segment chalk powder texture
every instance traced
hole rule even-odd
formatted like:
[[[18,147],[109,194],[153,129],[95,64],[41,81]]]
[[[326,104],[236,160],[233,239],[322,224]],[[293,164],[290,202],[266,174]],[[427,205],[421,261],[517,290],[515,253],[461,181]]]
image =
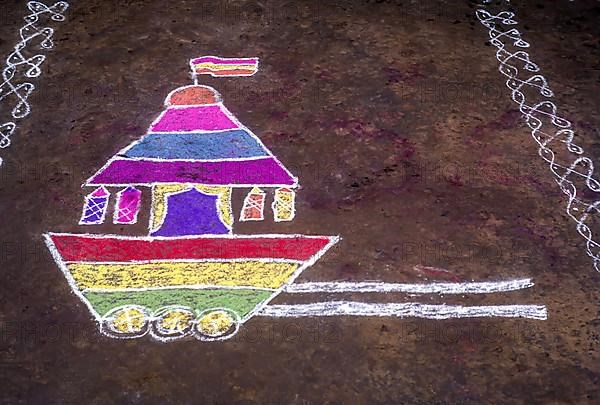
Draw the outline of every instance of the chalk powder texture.
[[[171,183],[195,183],[213,185],[251,186],[255,184],[280,185],[295,185],[295,179],[282,169],[275,159],[271,157],[250,160],[222,161],[161,161],[117,159],[112,161],[109,166],[89,180],[88,185],[104,184],[111,185]]]
[[[224,58],[212,56],[207,56],[195,59],[190,61],[190,65],[195,74],[209,74],[215,77],[230,76],[252,76],[257,72],[258,66],[258,58]]]
[[[166,341],[192,334],[201,340],[219,340],[233,336],[241,324],[252,317],[298,275],[336,242],[338,238],[297,235],[195,235],[168,237],[127,237],[108,235],[49,234],[47,238],[48,245],[74,289],[94,314],[104,334],[113,337],[128,338],[139,337],[149,333],[156,339]],[[218,324],[224,326],[216,331],[207,330],[209,324]],[[191,193],[200,193],[192,188]]]
[[[268,192],[272,195],[273,220],[277,222],[294,220],[297,180],[249,129],[243,125],[225,108],[217,90],[197,84],[178,88],[166,96],[164,112],[150,126],[145,136],[117,153],[87,181],[86,186],[99,186],[86,197],[81,223],[90,225],[104,222],[111,194],[105,187],[119,187],[113,218],[117,224],[135,224],[141,206],[142,186],[152,193],[148,237],[54,233],[46,235],[47,244],[73,290],[88,307],[105,335],[118,338],[136,338],[149,334],[157,340],[168,341],[192,335],[201,340],[222,340],[232,337],[243,323],[255,316],[409,316],[436,319],[494,316],[545,319],[545,307],[523,305],[466,307],[412,303],[386,304],[345,301],[331,301],[300,305],[269,305],[270,301],[283,292],[298,294],[360,292],[471,293],[482,294],[528,288],[534,285],[528,279],[504,282],[409,285],[372,282],[356,283],[338,282],[294,284],[295,279],[338,241],[339,237],[275,234],[233,235],[234,219],[230,194],[234,187],[250,188],[240,212],[240,221],[262,221]],[[208,56],[189,61],[195,75],[246,76],[256,74],[258,58],[231,59]]]
[[[226,234],[230,231],[220,219],[216,210],[218,197],[213,195],[207,195],[195,189],[191,189],[180,193],[174,194],[169,197],[169,203],[168,212],[160,229],[152,234],[154,236],[180,236],[184,235],[221,234]]]
[[[26,24],[20,28],[19,33],[20,39],[15,45],[5,61],[5,66],[2,71],[2,82],[0,86],[0,102],[7,98],[16,99],[16,103],[11,112],[12,119],[22,119],[30,115],[31,109],[28,99],[35,89],[34,84],[28,81],[23,82],[22,79],[27,80],[41,76],[41,66],[47,56],[37,53],[29,57],[25,56],[37,50],[48,50],[54,47],[52,38],[54,31],[52,27],[40,27],[39,23],[44,19],[48,22],[58,22],[65,21],[64,13],[70,5],[64,1],[59,1],[50,6],[38,1],[31,1],[26,4],[30,13],[24,19]],[[17,127],[15,122],[10,121],[0,124],[0,149],[8,148],[11,143],[11,138]],[[29,45],[40,39],[39,47]],[[24,77],[18,77],[24,70]],[[0,158],[0,166],[4,160]]]
[[[122,154],[126,158],[149,158],[169,160],[176,159],[203,160],[211,160],[254,157],[269,157],[268,153],[246,130],[239,129],[230,131],[197,133],[152,133],[143,138],[140,142]]]
[[[245,198],[240,218],[240,221],[259,221],[264,219],[264,212],[265,198],[266,194],[258,187],[254,187],[249,194]]]
[[[193,188],[206,195],[211,195],[217,197],[216,201],[218,216],[224,225],[231,229],[233,224],[233,217],[231,205],[231,188],[224,186],[195,185],[177,184],[161,184],[153,186],[153,199],[151,209],[150,225],[149,230],[151,234],[159,229],[164,222],[168,208],[168,200],[172,195],[184,192]]]
[[[232,113],[226,113],[225,108],[221,105],[211,105],[207,106],[203,106],[179,108],[170,108],[159,118],[158,122],[151,127],[151,131],[156,132],[198,131],[207,131],[237,129],[239,127],[229,117]]]
[[[79,223],[87,225],[100,224],[104,221],[108,206],[108,202],[110,194],[105,187],[98,187],[97,189],[85,198],[85,203],[81,219]]]
[[[137,222],[137,217],[141,203],[141,191],[135,188],[130,186],[120,192],[117,197],[117,201],[114,213],[114,222],[120,224],[132,224]]]
[[[539,73],[540,67],[530,59],[530,55],[523,50],[531,46],[522,37],[521,32],[514,27],[517,23],[513,12],[503,11],[495,15],[483,9],[477,9],[476,15],[482,25],[489,29],[488,34],[491,44],[497,48],[496,57],[500,63],[499,68],[500,73],[507,77],[506,85],[510,90],[512,99],[519,107],[525,121],[531,130],[531,136],[539,146],[538,155],[548,163],[550,170],[561,190],[567,197],[566,214],[576,222],[576,230],[586,241],[587,254],[591,257],[596,271],[600,271],[600,245],[594,238],[593,232],[590,226],[594,225],[593,216],[600,214],[600,199],[586,196],[596,196],[600,189],[600,183],[594,176],[595,165],[592,159],[586,155],[583,148],[574,143],[575,132],[571,122],[558,114],[558,108],[552,99],[554,95],[545,77]]]

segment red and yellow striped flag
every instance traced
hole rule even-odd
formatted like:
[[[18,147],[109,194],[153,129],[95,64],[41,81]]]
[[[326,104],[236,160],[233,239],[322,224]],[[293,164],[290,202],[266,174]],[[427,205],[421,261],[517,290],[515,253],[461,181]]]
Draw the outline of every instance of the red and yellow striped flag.
[[[258,57],[248,58],[224,58],[212,56],[204,56],[190,60],[190,66],[195,74],[209,74],[214,77],[231,76],[252,76],[258,71]]]

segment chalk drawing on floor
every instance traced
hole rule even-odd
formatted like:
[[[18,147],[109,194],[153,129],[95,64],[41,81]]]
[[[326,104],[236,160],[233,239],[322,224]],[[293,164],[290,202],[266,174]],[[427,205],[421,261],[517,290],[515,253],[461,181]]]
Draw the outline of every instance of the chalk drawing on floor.
[[[241,209],[240,221],[260,221],[264,220],[264,208],[266,195],[259,187],[254,187],[247,195],[244,200],[242,210]]]
[[[137,217],[140,209],[142,192],[133,186],[130,186],[120,191],[117,195],[117,200],[115,206],[113,218],[113,222],[117,224],[135,224],[137,221]]]
[[[228,339],[234,335],[242,324],[253,316],[339,240],[338,236],[314,236],[294,234],[262,234],[240,235],[234,233],[234,218],[239,217],[241,221],[263,221],[266,195],[273,196],[276,220],[292,220],[294,216],[294,190],[299,182],[248,127],[244,126],[225,106],[221,95],[212,87],[194,84],[177,88],[166,96],[162,113],[151,123],[145,135],[117,153],[84,184],[84,188],[96,187],[85,199],[80,225],[96,225],[104,222],[111,199],[115,195],[113,222],[122,225],[136,224],[143,202],[141,196],[147,191],[152,194],[148,236],[136,236],[50,233],[45,236],[48,247],[73,290],[88,307],[104,335],[121,338],[131,338],[149,335],[158,340],[168,341],[191,335],[205,341]],[[195,82],[197,75],[206,74],[218,77],[239,77],[255,75],[259,58],[222,58],[209,56],[190,60]],[[233,189],[250,190],[239,216],[233,212],[231,198]]]
[[[96,189],[85,198],[84,206],[79,224],[82,225],[91,225],[102,224],[105,219],[107,211],[110,194],[106,188],[102,186]]]
[[[294,220],[295,214],[295,193],[293,189],[285,188],[280,188],[275,191],[275,195],[272,207],[275,222],[290,221]]]
[[[305,269],[316,262],[326,251],[338,241],[338,237],[269,234],[253,235],[188,235],[176,237],[131,237],[112,235],[69,234],[46,234],[47,245],[73,290],[88,307],[100,326],[102,333],[112,337],[132,338],[144,336],[150,331],[150,335],[159,340],[171,340],[192,334],[201,340],[221,340],[231,337],[242,324],[254,316],[287,286]]]
[[[551,100],[554,95],[545,77],[539,73],[539,67],[524,50],[530,47],[529,43],[523,40],[521,32],[513,26],[518,24],[514,12],[504,11],[494,14],[484,9],[477,9],[476,15],[482,25],[487,28],[491,44],[497,49],[496,58],[500,63],[498,71],[507,78],[506,85],[510,91],[512,99],[518,106],[526,123],[531,130],[531,136],[539,146],[538,155],[549,164],[551,173],[562,191],[568,198],[566,208],[567,215],[575,221],[577,232],[586,240],[586,252],[592,259],[595,270],[600,271],[600,245],[594,238],[593,232],[590,226],[593,222],[593,217],[600,214],[600,199],[586,196],[600,192],[600,183],[595,177],[594,172],[595,168],[593,160],[585,152],[583,148],[574,142],[575,132],[571,122],[559,114],[557,105]]]
[[[209,74],[214,77],[224,77],[247,76],[251,76],[257,73],[259,60],[258,58],[226,58],[211,56],[205,56],[190,60],[190,66],[195,77],[200,74]]]
[[[445,283],[439,282],[423,284],[393,283],[386,283],[374,281],[370,282],[310,282],[298,283],[291,285],[286,288],[286,292],[291,293],[315,293],[319,292],[332,293],[369,293],[373,292],[388,293],[396,292],[420,294],[481,294],[513,291],[526,288],[533,287],[534,283],[529,278],[506,281],[492,282],[453,282]]]
[[[301,294],[358,292],[436,294],[484,294],[517,290],[534,286],[530,279],[475,283],[389,284],[377,282],[336,282],[293,284],[300,274],[320,259],[340,238],[336,236],[292,234],[236,234],[234,222],[272,220],[276,223],[294,220],[298,181],[249,128],[243,125],[226,107],[220,94],[213,88],[196,84],[172,90],[166,97],[163,110],[140,139],[120,150],[82,186],[95,188],[86,196],[80,225],[96,225],[104,222],[111,199],[115,196],[113,222],[125,226],[136,223],[143,204],[142,195],[150,192],[148,235],[139,236],[81,233],[49,233],[45,235],[46,244],[73,291],[90,310],[102,334],[110,337],[128,339],[146,336],[165,342],[192,336],[202,341],[226,340],[235,335],[243,324],[255,316],[330,316],[335,315],[417,317],[440,319],[467,317],[508,317],[545,319],[545,307],[512,305],[508,306],[468,307],[411,303],[385,304],[345,301],[330,301],[299,305],[270,305],[271,301],[282,293]],[[194,59],[190,62],[196,83],[198,74],[226,77],[250,76],[256,73],[258,58],[219,58],[211,56]],[[232,190],[247,193],[239,214],[232,211]],[[264,210],[267,198],[272,202],[273,218],[265,218]]]
[[[306,304],[284,305],[272,305],[265,307],[259,315],[274,317],[303,317],[326,316],[387,316],[403,318],[419,318],[440,320],[444,319],[494,317],[523,318],[542,320],[547,320],[547,310],[545,306],[527,305],[466,306],[452,305],[435,305],[415,303],[371,303],[347,301],[330,301]]]
[[[54,32],[53,28],[40,26],[41,20],[60,22],[65,20],[64,14],[69,6],[68,2],[60,1],[48,6],[38,1],[31,1],[27,3],[29,14],[24,17],[26,24],[19,29],[19,40],[14,46],[12,51],[5,60],[5,65],[2,71],[2,82],[0,86],[0,103],[6,99],[14,101],[14,106],[11,111],[11,119],[18,120],[26,117],[32,112],[28,99],[35,89],[35,85],[27,80],[39,77],[42,71],[41,66],[47,56],[37,53],[30,56],[26,56],[33,53],[34,42],[37,38],[39,47],[43,50],[50,50],[53,46],[52,37]],[[13,120],[0,124],[0,148],[4,149],[10,146],[12,136],[18,126]],[[3,161],[0,157],[0,166]]]

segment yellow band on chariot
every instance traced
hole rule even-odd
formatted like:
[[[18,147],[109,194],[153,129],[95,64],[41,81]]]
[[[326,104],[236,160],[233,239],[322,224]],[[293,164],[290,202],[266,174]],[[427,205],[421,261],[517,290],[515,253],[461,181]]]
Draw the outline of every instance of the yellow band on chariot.
[[[265,262],[248,260],[236,262],[155,262],[146,264],[134,263],[101,264],[93,263],[72,263],[67,266],[80,290],[91,289],[155,288],[155,287],[206,285],[230,287],[247,287],[277,289],[283,285],[293,274],[298,267],[298,263],[274,262]]]

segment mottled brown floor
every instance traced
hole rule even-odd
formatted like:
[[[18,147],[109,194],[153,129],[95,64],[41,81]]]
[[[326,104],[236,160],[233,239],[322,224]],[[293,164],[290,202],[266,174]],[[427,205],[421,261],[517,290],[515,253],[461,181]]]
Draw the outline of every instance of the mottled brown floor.
[[[600,276],[594,271],[572,222],[564,214],[564,201],[510,99],[484,28],[474,19],[474,6],[462,1],[330,0],[306,1],[72,1],[67,22],[56,24],[56,40],[32,99],[33,113],[22,122],[9,149],[3,150],[4,166],[0,169],[2,272],[0,292],[0,398],[7,403],[384,403],[599,402]],[[550,318],[546,321],[484,319],[444,321],[401,320],[388,318],[254,319],[230,342],[211,344],[189,341],[161,345],[150,340],[115,341],[100,336],[84,305],[74,296],[44,246],[41,235],[45,231],[75,231],[84,192],[79,185],[118,150],[143,134],[170,89],[189,83],[187,59],[205,54],[261,57],[261,73],[251,78],[205,80],[222,92],[227,106],[258,135],[301,180],[296,222],[237,227],[241,233],[268,231],[342,235],[344,241],[302,276],[304,280],[375,280],[412,283],[444,278],[414,269],[418,265],[448,268],[450,280],[493,280],[532,276],[537,286],[530,290],[480,299],[471,297],[435,298],[430,302],[469,303],[546,303]],[[600,5],[593,1],[537,1],[518,2],[516,10],[532,54],[552,83],[560,107],[576,125],[586,150],[600,158],[599,115]],[[25,1],[3,1],[0,49],[5,56],[16,41]],[[385,301],[406,301],[410,296],[379,297]],[[108,226],[93,231],[121,230]],[[282,295],[276,302],[293,302]],[[134,229],[143,234],[144,223]]]

